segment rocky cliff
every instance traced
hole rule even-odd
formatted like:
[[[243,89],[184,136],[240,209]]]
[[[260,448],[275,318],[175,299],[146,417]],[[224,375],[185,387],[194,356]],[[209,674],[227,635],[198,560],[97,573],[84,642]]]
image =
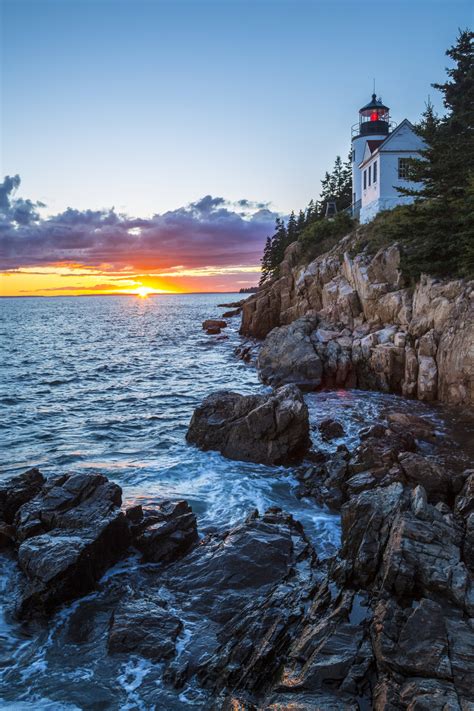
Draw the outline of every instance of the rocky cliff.
[[[436,400],[457,405],[473,404],[474,397],[474,283],[461,280],[447,282],[423,276],[414,287],[406,283],[400,268],[400,250],[396,244],[381,250],[373,256],[363,252],[351,257],[357,235],[348,235],[336,247],[307,264],[302,264],[301,246],[297,243],[290,245],[280,268],[280,278],[262,289],[243,304],[241,334],[261,339],[267,337],[259,357],[259,368],[263,380],[272,384],[294,382],[307,387],[331,386],[359,387],[400,393],[423,400]]]

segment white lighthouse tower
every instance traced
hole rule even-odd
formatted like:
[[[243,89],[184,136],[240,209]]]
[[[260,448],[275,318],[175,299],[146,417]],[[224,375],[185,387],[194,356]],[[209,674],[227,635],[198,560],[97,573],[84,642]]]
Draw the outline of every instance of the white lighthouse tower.
[[[390,123],[389,108],[383,104],[381,98],[377,99],[375,92],[372,96],[371,101],[364,106],[359,111],[359,122],[352,129],[352,179],[353,193],[352,197],[353,215],[358,216],[360,211],[362,194],[362,173],[360,166],[363,160],[367,142],[372,150],[378,147],[388,136],[390,129]]]

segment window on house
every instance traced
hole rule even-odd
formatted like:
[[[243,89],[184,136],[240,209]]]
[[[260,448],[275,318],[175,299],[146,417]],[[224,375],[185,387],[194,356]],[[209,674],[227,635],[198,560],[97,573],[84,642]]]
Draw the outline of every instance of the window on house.
[[[377,182],[377,161],[375,161],[373,165],[373,181],[374,183]]]
[[[355,149],[353,149],[352,152],[352,161],[355,162]]]
[[[363,183],[364,191],[367,187],[367,172],[368,171],[364,170],[363,175]]]
[[[369,166],[368,169],[368,184],[370,187],[371,183],[371,166]]]
[[[409,159],[405,158],[399,158],[398,161],[398,178],[406,180],[409,176]]]

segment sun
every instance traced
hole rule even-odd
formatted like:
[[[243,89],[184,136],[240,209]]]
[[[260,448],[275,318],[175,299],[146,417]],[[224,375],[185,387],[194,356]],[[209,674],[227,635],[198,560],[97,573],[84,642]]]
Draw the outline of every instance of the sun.
[[[135,291],[135,292],[138,296],[142,298],[146,298],[149,294],[155,293],[154,289],[144,286],[139,286]]]

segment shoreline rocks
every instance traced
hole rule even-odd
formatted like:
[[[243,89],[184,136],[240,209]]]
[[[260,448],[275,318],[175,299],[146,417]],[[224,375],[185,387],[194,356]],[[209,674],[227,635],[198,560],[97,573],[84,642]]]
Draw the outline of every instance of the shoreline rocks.
[[[20,619],[47,616],[62,604],[91,592],[105,572],[127,554],[129,547],[133,544],[142,552],[144,561],[167,564],[186,554],[198,541],[196,518],[186,501],[163,502],[154,510],[148,511],[136,506],[125,514],[121,509],[121,488],[100,474],[70,474],[46,479],[36,468],[20,476],[0,482],[0,514],[11,523],[0,520],[0,534],[15,551],[21,575],[15,601],[15,614]]]
[[[320,561],[297,520],[277,507],[252,513],[223,532],[211,532],[198,543],[195,517],[186,501],[163,501],[148,510],[136,505],[120,512],[120,488],[100,475],[73,475],[47,480],[14,511],[15,544],[19,547],[19,563],[27,583],[36,586],[42,573],[44,587],[35,589],[34,605],[26,596],[24,618],[31,618],[64,602],[95,588],[98,577],[83,575],[81,550],[87,550],[89,568],[104,567],[104,551],[99,532],[118,519],[127,530],[127,540],[120,543],[122,558],[132,544],[143,554],[142,576],[127,573],[105,585],[96,620],[102,627],[109,654],[127,657],[133,654],[163,665],[164,683],[177,689],[196,682],[209,693],[214,707],[252,709],[372,709],[382,711],[448,708],[464,711],[474,704],[474,600],[472,577],[474,570],[474,472],[444,461],[432,439],[428,455],[405,428],[405,419],[387,414],[387,419],[360,431],[360,443],[351,451],[341,444],[334,453],[312,453],[295,474],[308,487],[304,493],[341,512],[341,547],[334,557]],[[234,393],[220,393],[218,400],[227,416],[227,397],[246,413],[250,404]],[[300,390],[287,386],[262,399],[279,401]],[[37,474],[16,478],[19,493],[27,481],[41,483]],[[65,588],[59,587],[55,561],[63,560]],[[416,417],[417,434],[431,434],[428,422]],[[14,491],[3,481],[3,501],[14,501]],[[214,403],[205,417],[219,427]],[[337,420],[319,423],[332,435]],[[99,539],[87,538],[93,529]]]
[[[414,288],[405,285],[400,270],[400,253],[396,244],[372,256],[362,252],[353,258],[349,256],[355,235],[348,235],[337,246],[305,266],[301,264],[300,244],[289,245],[280,268],[280,277],[245,301],[242,307],[241,335],[265,340],[259,356],[259,369],[262,380],[273,385],[295,382],[305,387],[356,387],[397,393],[427,401],[439,401],[457,405],[474,404],[474,283],[461,280],[443,282],[423,275]]]
[[[217,450],[227,458],[266,464],[284,464],[302,457],[309,447],[309,421],[308,410],[301,393],[297,387],[288,385],[266,395],[252,395],[244,396],[230,391],[220,391],[208,396],[193,414],[186,437],[187,441],[205,450]]]

